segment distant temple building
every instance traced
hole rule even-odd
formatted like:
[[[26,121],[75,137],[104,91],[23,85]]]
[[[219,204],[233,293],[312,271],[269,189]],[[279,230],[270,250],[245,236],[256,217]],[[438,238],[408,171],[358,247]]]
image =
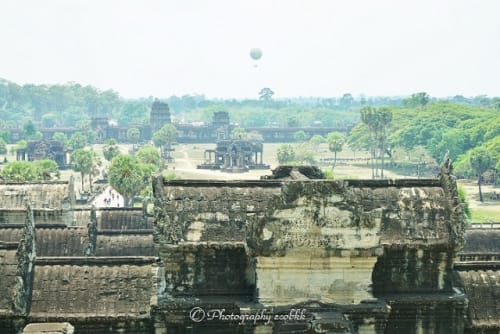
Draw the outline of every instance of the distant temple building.
[[[156,99],[153,104],[151,108],[150,118],[150,122],[151,134],[152,134],[158,131],[165,125],[171,123],[171,116],[168,104],[157,99]]]
[[[129,128],[137,128],[140,133],[139,141],[144,142],[151,140],[153,134],[167,124],[174,124],[178,133],[177,142],[182,143],[215,143],[219,140],[229,138],[221,138],[221,133],[229,134],[235,126],[230,124],[229,116],[227,112],[223,111],[215,112],[211,124],[206,124],[201,122],[195,123],[173,123],[168,104],[157,99],[156,98],[151,107],[149,124],[138,124],[126,126],[120,126],[113,120],[104,116],[99,116],[91,118],[91,129],[96,132],[96,143],[102,143],[109,139],[113,139],[120,143],[130,142],[126,135]],[[246,133],[255,132],[260,134],[265,142],[272,143],[287,142],[291,142],[295,141],[294,136],[297,131],[303,131],[310,137],[317,135],[326,136],[329,132],[336,131],[342,132],[347,134],[353,126],[326,127],[318,126],[312,126],[310,127],[257,127],[245,128]],[[73,134],[82,130],[76,128],[40,128],[39,130],[42,134],[44,139],[52,139],[55,132],[63,133],[69,138]],[[23,139],[23,130],[19,128],[10,131],[12,141],[16,142]]]
[[[198,169],[216,169],[227,172],[244,172],[250,169],[268,169],[271,167],[263,163],[263,145],[261,141],[252,141],[240,139],[230,139],[230,133],[233,128],[230,124],[228,112],[219,111],[214,113],[212,127],[217,137],[217,144],[216,149],[207,149],[204,153],[204,163],[197,166]]]
[[[250,169],[270,169],[269,165],[263,163],[263,144],[259,142],[253,142],[246,140],[231,140],[222,140],[218,142],[215,150],[210,149],[205,151],[205,163],[197,166],[200,169],[219,169],[226,172],[244,172]]]
[[[59,141],[53,140],[48,140],[45,139],[37,141],[30,141],[25,149],[16,149],[16,160],[32,161],[37,160],[49,159],[54,160],[57,164],[59,168],[66,166],[68,162],[67,155],[67,151],[64,147]]]

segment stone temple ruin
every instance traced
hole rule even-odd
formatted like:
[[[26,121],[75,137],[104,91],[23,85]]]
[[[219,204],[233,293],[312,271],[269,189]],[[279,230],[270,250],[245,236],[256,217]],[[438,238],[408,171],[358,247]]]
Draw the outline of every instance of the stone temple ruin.
[[[16,161],[30,161],[48,159],[54,160],[57,164],[59,168],[63,168],[67,167],[69,159],[68,158],[68,151],[59,141],[53,140],[41,139],[43,140],[32,141],[28,142],[26,148],[21,148],[16,150]]]
[[[263,163],[263,145],[261,141],[241,139],[230,139],[230,133],[231,127],[228,112],[214,112],[212,124],[217,134],[217,141],[215,149],[207,149],[204,153],[204,162],[196,167],[199,169],[206,169],[219,170],[225,172],[245,172],[251,169],[270,169],[269,165]]]
[[[453,177],[444,169],[437,179],[389,180],[326,180],[313,170],[288,168],[277,172],[269,179],[250,181],[169,180],[158,177],[153,181],[155,201],[154,216],[148,215],[145,208],[75,208],[71,197],[71,183],[1,184],[0,233],[0,333],[19,333],[28,323],[70,323],[77,333],[258,333],[498,333],[500,326],[499,230],[467,230]]]

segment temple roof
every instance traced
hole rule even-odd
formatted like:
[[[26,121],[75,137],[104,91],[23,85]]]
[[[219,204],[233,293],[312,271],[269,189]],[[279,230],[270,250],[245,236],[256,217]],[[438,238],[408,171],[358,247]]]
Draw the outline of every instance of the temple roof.
[[[28,183],[4,182],[0,182],[0,210],[24,210],[26,205],[26,201],[28,198],[34,210],[41,209],[61,209],[68,198],[70,192],[69,190],[69,182],[61,182],[34,182]]]
[[[464,287],[469,302],[468,307],[468,314],[472,328],[500,328],[500,271],[465,271],[459,273],[460,278]]]
[[[101,231],[97,237],[96,252],[96,256],[157,256],[157,252],[153,240],[153,233],[147,234],[121,234],[109,233],[103,234]]]
[[[37,256],[84,256],[88,243],[88,232],[86,227],[62,227],[42,228],[36,227],[36,252]],[[22,238],[23,227],[0,227],[0,241],[17,242]]]
[[[156,265],[153,260],[145,258],[102,259],[96,258],[73,258],[69,259],[57,258],[38,258],[36,264],[36,272],[34,281],[31,314],[33,318],[38,319],[47,317],[82,318],[89,318],[93,317],[104,318],[147,319],[150,315],[152,299],[156,292]]]
[[[98,215],[98,225],[99,229],[104,230],[116,230],[139,229],[151,229],[152,227],[151,222],[145,223],[142,209],[118,208],[111,208],[109,209],[103,209],[99,210]]]
[[[464,247],[460,253],[500,253],[500,229],[467,229],[465,236],[465,243]]]

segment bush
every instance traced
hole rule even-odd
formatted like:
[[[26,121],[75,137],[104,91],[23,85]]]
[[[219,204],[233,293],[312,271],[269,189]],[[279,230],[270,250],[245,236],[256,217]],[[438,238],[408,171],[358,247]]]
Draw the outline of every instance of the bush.
[[[3,138],[0,138],[0,154],[7,154],[7,149],[5,141],[4,142]]]
[[[468,200],[467,199],[465,188],[460,184],[458,184],[457,188],[459,200],[463,205],[464,213],[466,217],[470,219],[471,217],[471,213]]]

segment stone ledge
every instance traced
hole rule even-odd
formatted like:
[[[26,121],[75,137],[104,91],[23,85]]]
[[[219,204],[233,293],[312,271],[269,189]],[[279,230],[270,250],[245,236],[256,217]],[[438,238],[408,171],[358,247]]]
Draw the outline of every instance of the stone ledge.
[[[282,186],[283,182],[282,180],[230,180],[226,181],[222,180],[201,180],[197,179],[195,180],[163,180],[163,185],[166,186],[172,185],[178,187],[238,187],[277,188]]]
[[[383,187],[381,188],[392,187],[442,187],[440,180],[436,178],[437,179],[397,179],[375,180],[370,179],[348,180],[344,180],[347,186],[360,187]]]
[[[115,257],[38,257],[34,260],[36,265],[103,265],[111,265],[134,264],[154,264],[160,261],[158,257],[144,256],[117,256]]]
[[[177,244],[160,244],[160,249],[165,249],[180,250],[178,249],[187,250],[193,250],[210,248],[219,249],[227,249],[242,248],[246,248],[246,242],[242,242],[238,241],[236,242],[232,241],[222,242],[217,242],[210,241],[206,242],[181,242]]]
[[[135,321],[140,320],[150,321],[151,319],[149,312],[141,315],[126,314],[122,313],[116,314],[109,316],[90,315],[89,313],[68,313],[63,316],[48,312],[35,312],[30,314],[30,321],[49,322],[47,321],[56,322],[68,322],[76,324],[76,323],[81,322],[87,323],[91,321],[96,323],[101,322],[111,322],[115,323],[117,321]]]
[[[10,250],[17,249],[19,244],[18,242],[10,242],[0,241],[0,249],[5,249]]]
[[[154,233],[154,229],[120,229],[122,230],[114,229],[101,229],[103,230],[98,230],[98,235],[138,235],[136,234],[145,235],[153,235]]]
[[[453,266],[454,270],[461,271],[482,270],[496,270],[500,269],[500,261],[463,261],[461,262],[455,262]]]

